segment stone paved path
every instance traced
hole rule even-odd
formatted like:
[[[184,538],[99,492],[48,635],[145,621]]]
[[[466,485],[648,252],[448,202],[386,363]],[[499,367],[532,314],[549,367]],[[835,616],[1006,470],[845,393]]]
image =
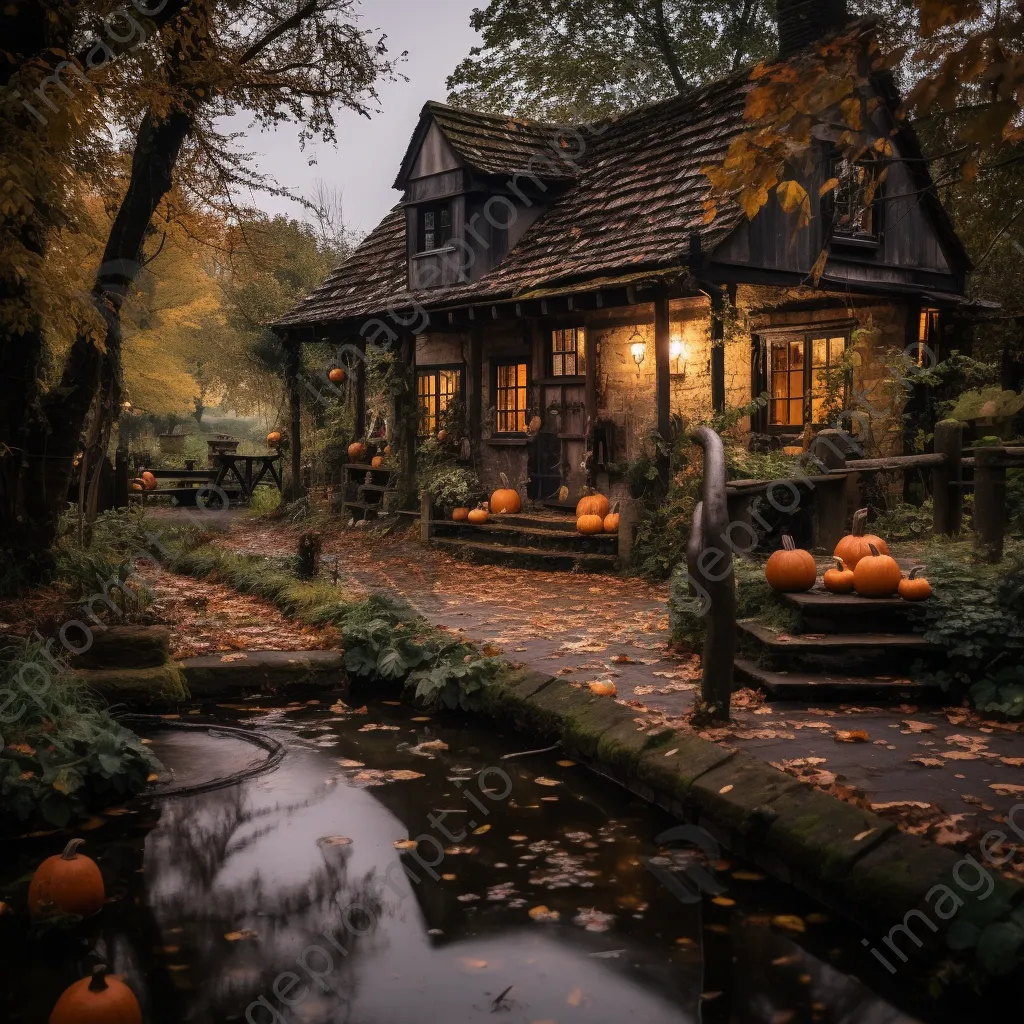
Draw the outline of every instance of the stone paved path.
[[[336,560],[339,585],[356,595],[382,591],[407,600],[429,620],[524,665],[574,681],[614,681],[619,699],[634,702],[639,716],[675,721],[687,710],[699,680],[699,659],[668,651],[667,587],[604,575],[550,573],[465,563],[417,544],[414,533],[381,539],[366,530],[339,530],[325,534],[325,572],[331,577]],[[809,708],[790,702],[764,702],[748,691],[737,694],[733,725],[704,735],[743,749],[849,799],[861,799],[852,790],[862,791],[875,809],[899,822],[902,828],[965,849],[1024,797],[1024,740],[1016,727],[987,722],[966,709],[901,705],[883,708],[838,703]],[[237,550],[263,554],[293,553],[299,530],[233,513],[220,543]],[[843,732],[866,734],[867,741],[841,742]],[[1024,829],[1024,811],[1017,817]]]

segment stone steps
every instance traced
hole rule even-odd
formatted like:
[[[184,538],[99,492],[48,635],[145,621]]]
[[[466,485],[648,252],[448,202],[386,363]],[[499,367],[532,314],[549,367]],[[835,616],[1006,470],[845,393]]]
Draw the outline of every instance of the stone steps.
[[[447,521],[434,521],[431,526],[432,535],[441,538],[453,538],[475,542],[483,542],[515,548],[526,547],[584,553],[617,554],[618,538],[615,534],[584,535],[577,532],[574,525],[570,530],[540,526],[534,521],[513,521],[504,516],[480,525]]]
[[[904,697],[920,700],[929,694],[941,699],[942,692],[940,687],[902,676],[874,675],[851,675],[834,672],[797,670],[787,671],[771,670],[747,658],[737,658],[734,663],[737,682],[761,689],[776,699],[810,700],[814,701],[851,696],[855,692],[859,701],[870,695],[876,695],[890,700]]]
[[[434,547],[470,561],[549,571],[561,571],[614,572],[617,568],[617,556],[613,554],[518,545],[514,546],[482,540],[468,540],[457,537],[431,537],[430,544]]]

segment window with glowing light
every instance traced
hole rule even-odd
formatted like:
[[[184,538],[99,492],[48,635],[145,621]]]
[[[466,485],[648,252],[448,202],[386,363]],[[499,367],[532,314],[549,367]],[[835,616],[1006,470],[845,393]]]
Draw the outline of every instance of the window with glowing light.
[[[567,329],[552,331],[551,354],[551,369],[553,377],[585,375],[585,331],[581,326]]]
[[[511,433],[522,433],[526,431],[527,387],[527,364],[523,362],[497,363],[495,370],[495,398],[496,416],[495,431],[502,434]]]
[[[841,364],[849,337],[844,334],[809,335],[799,337],[773,338],[768,342],[768,376],[769,396],[768,423],[770,427],[801,429],[807,423],[819,424],[822,420],[827,388],[826,373]]]
[[[424,368],[418,370],[416,374],[418,418],[418,436],[427,437],[434,433],[438,428],[441,415],[446,411],[453,400],[460,396],[462,385],[462,370],[458,368]]]

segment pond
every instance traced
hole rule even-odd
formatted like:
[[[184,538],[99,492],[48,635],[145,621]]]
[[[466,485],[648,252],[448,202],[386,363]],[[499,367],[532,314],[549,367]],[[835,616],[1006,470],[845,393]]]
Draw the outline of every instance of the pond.
[[[285,748],[277,766],[227,786],[113,807],[81,832],[105,876],[108,901],[100,915],[66,932],[25,939],[24,919],[0,918],[5,949],[0,965],[0,999],[6,1021],[44,1022],[60,990],[104,960],[133,984],[149,1022],[367,1024],[419,1021],[549,1024],[702,1021],[896,1023],[922,1012],[904,995],[902,1011],[881,995],[859,931],[723,852],[706,859],[694,846],[663,837],[676,822],[556,751],[502,759],[531,745],[521,737],[379,701],[364,710],[312,706],[223,708],[216,713],[222,724],[254,726]],[[153,748],[175,772],[175,783],[196,785],[270,755],[215,731],[153,731]],[[62,835],[4,842],[0,898],[24,906],[24,874],[66,841]]]

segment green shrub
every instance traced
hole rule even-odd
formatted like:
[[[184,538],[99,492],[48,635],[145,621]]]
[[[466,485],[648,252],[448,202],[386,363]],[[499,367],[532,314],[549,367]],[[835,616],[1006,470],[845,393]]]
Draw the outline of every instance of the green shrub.
[[[42,643],[27,643],[20,647],[0,651],[0,692],[15,698],[6,718],[14,711],[21,713],[4,728],[0,760],[0,811],[23,822],[39,818],[60,829],[77,817],[143,791],[150,774],[162,770],[158,761],[134,734],[114,720],[85,687],[49,662]]]

